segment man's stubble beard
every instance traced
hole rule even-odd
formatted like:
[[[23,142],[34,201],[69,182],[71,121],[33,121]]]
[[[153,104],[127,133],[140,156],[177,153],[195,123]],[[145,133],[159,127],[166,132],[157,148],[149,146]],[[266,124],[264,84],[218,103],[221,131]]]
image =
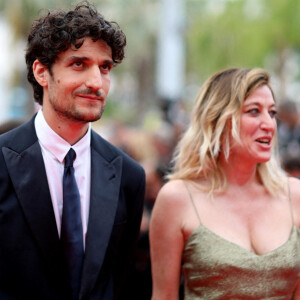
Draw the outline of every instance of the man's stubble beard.
[[[65,119],[66,120],[79,122],[83,123],[94,122],[100,119],[101,119],[102,116],[105,109],[105,105],[101,106],[99,113],[87,113],[81,112],[77,109],[75,108],[72,110],[65,110],[61,109],[57,106],[51,104],[54,110],[61,119]]]
[[[69,104],[66,108],[61,106],[58,99],[55,94],[51,96],[51,93],[49,93],[49,102],[53,109],[59,117],[61,119],[71,121],[79,122],[83,123],[94,122],[101,118],[105,109],[106,101],[106,97],[98,89],[94,94],[90,88],[86,88],[79,90],[75,91],[71,94],[73,102],[69,102]],[[76,94],[86,94],[88,95],[93,94],[97,96],[102,98],[101,103],[101,107],[99,113],[82,112],[76,107],[75,102]],[[52,82],[56,84],[54,77],[52,73],[51,78]],[[93,109],[93,104],[88,105],[92,111]],[[70,99],[65,99],[66,102]],[[86,109],[89,110],[88,106]]]

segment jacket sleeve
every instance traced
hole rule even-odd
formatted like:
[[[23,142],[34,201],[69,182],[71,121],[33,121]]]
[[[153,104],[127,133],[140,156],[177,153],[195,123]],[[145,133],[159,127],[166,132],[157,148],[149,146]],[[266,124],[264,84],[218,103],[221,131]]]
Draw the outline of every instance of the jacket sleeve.
[[[122,289],[125,285],[126,280],[126,276],[133,261],[136,246],[139,234],[144,204],[145,188],[145,174],[143,169],[139,168],[139,172],[135,176],[136,180],[132,181],[133,185],[130,192],[126,192],[127,212],[127,217],[128,217],[126,225],[117,250],[116,259],[114,262],[115,286],[115,294],[114,299],[122,299]]]

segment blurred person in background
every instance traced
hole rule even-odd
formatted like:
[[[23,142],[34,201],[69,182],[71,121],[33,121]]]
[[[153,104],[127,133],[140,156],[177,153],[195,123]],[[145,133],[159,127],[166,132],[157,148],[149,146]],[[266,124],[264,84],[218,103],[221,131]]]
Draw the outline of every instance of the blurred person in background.
[[[296,156],[298,157],[282,157],[282,166],[285,171],[288,175],[292,177],[296,177],[300,179],[300,156]]]
[[[0,134],[2,134],[11,130],[23,124],[26,121],[19,119],[12,119],[1,123],[0,126]]]
[[[300,299],[300,288],[297,288],[300,276],[300,185],[298,179],[287,177],[280,167],[274,156],[274,148],[276,133],[276,103],[269,81],[269,74],[263,69],[240,69],[232,68],[217,72],[204,83],[196,99],[191,117],[191,123],[178,145],[174,159],[174,167],[169,176],[169,180],[160,191],[156,200],[150,221],[150,240],[153,282],[153,300],[178,300],[182,268],[185,276],[185,299],[293,299]]]
[[[144,170],[132,159],[92,130],[90,123],[101,118],[110,87],[110,73],[112,68],[123,60],[126,38],[116,23],[107,21],[89,2],[83,2],[70,11],[59,10],[51,11],[34,22],[29,34],[26,55],[28,78],[33,87],[35,100],[43,107],[30,121],[15,129],[4,134],[0,138],[0,299],[63,300],[74,299],[123,299],[122,290],[133,254],[139,231],[143,207],[145,184]]]
[[[278,138],[279,152],[281,157],[290,159],[295,158],[300,156],[300,117],[296,103],[292,101],[288,100],[279,105],[278,111]]]

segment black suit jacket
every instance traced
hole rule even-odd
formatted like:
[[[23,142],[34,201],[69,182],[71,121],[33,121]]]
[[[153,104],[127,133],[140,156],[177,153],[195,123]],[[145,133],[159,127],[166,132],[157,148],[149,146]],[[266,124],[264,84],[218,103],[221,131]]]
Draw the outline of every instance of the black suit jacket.
[[[0,290],[0,299],[38,299],[65,300],[69,298],[66,281],[65,270],[61,252],[59,239],[42,154],[35,130],[34,118],[22,126],[0,136]],[[91,184],[90,209],[83,270],[80,294],[80,299],[122,299],[121,285],[139,230],[143,206],[145,183],[144,171],[140,166],[125,154],[92,131],[91,142]]]

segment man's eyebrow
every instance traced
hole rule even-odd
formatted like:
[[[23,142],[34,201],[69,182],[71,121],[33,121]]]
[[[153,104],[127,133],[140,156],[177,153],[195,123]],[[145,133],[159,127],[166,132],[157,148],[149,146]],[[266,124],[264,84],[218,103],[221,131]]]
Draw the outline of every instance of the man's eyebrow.
[[[106,60],[105,61],[104,59],[103,64],[107,64],[111,66],[112,67],[116,66],[115,65],[114,61],[109,59]]]
[[[92,59],[88,57],[84,56],[71,56],[66,59],[67,64],[68,62],[79,61],[91,61]],[[105,60],[104,60],[102,64],[107,64],[113,67],[115,64],[113,60],[107,59]]]
[[[75,60],[83,61],[87,61],[91,60],[91,59],[85,56],[71,56],[67,58],[66,61],[68,62],[77,61]]]

